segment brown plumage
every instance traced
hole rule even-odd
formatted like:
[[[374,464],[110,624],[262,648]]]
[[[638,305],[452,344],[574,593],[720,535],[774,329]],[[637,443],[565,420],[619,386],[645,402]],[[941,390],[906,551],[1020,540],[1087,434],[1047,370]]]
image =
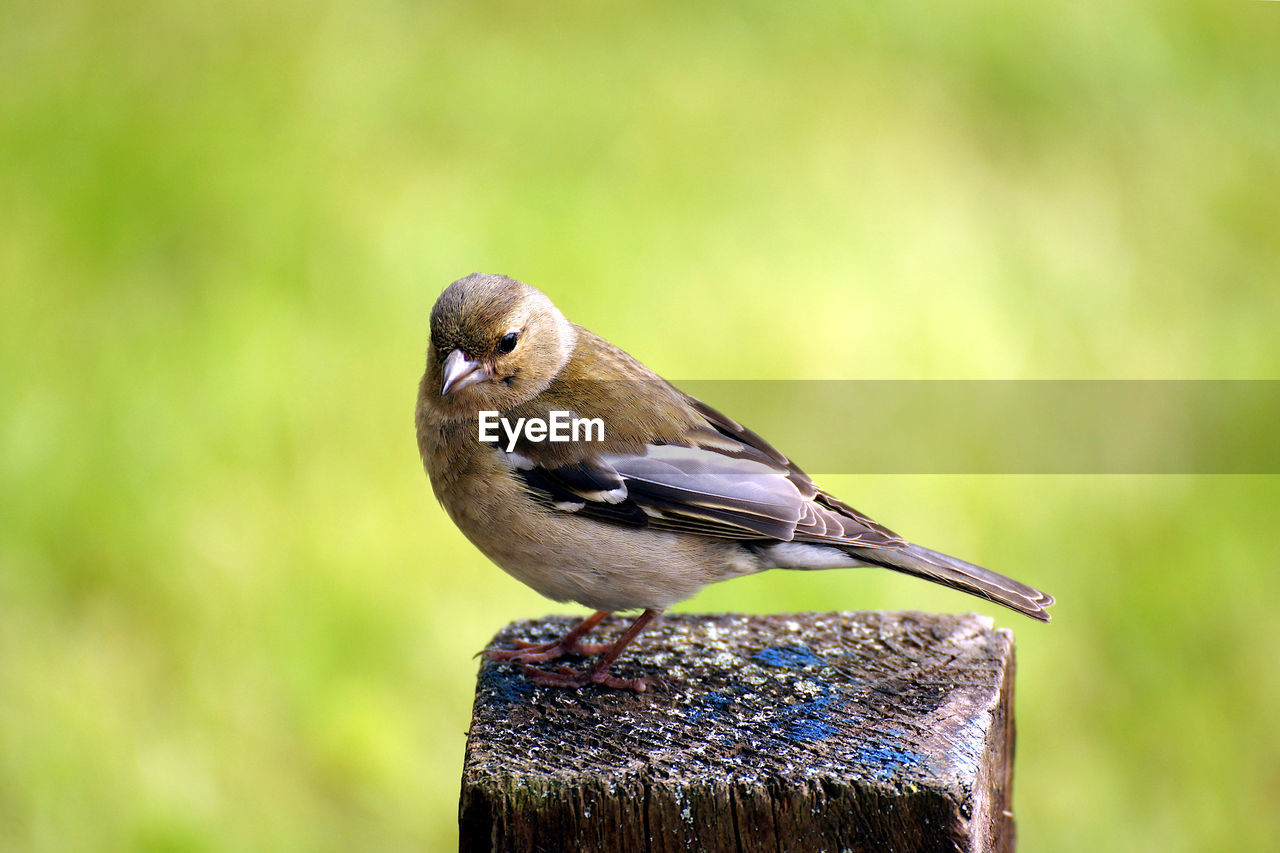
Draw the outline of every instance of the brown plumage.
[[[807,569],[878,566],[917,576],[990,600],[1047,623],[1052,596],[999,574],[911,543],[823,491],[786,457],[754,433],[671,385],[611,343],[566,319],[541,291],[504,276],[474,274],[451,284],[439,298],[431,314],[431,340],[415,413],[419,448],[435,494],[462,532],[486,555],[506,571],[550,599],[581,603],[598,611],[560,640],[537,647],[485,650],[487,658],[525,663],[526,675],[541,684],[571,686],[589,683],[643,690],[645,679],[617,679],[607,671],[617,656],[654,616],[711,583],[772,568]],[[496,443],[480,441],[480,412],[495,412],[512,422],[564,412],[603,423],[600,441],[537,442],[523,434],[511,448],[504,432]],[[644,610],[622,639],[605,648],[581,640],[611,610]],[[582,673],[562,667],[549,672],[530,666],[568,653],[601,654],[596,664]]]

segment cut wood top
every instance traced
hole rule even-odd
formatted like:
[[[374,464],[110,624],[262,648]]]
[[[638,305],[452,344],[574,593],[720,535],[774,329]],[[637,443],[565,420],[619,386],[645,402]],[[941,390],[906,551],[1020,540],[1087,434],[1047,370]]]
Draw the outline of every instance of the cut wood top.
[[[649,691],[641,694],[599,688],[565,689],[535,687],[512,665],[482,662],[464,771],[464,785],[571,784],[577,778],[619,782],[642,775],[649,783],[698,779],[750,786],[837,780],[890,793],[928,789],[958,804],[969,798],[983,775],[1007,778],[1007,770],[989,766],[993,748],[1007,764],[1011,738],[1005,711],[1012,686],[1013,637],[983,616],[901,612],[835,612],[760,616],[735,614],[665,614],[614,666],[618,675],[653,677]],[[515,623],[498,634],[494,643],[551,641],[578,621],[567,616]],[[616,637],[627,621],[614,617],[595,630],[592,640]],[[586,665],[578,658],[565,659],[572,666]]]

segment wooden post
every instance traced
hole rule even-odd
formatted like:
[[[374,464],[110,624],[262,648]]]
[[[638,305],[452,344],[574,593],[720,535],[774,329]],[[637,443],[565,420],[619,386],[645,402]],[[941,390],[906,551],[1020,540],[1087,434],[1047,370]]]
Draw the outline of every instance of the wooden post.
[[[509,664],[482,663],[464,766],[460,812],[462,851],[845,851],[1013,851],[1015,842],[1011,804],[1014,650],[1013,634],[976,615],[937,615],[909,612],[839,612],[763,616],[666,614],[615,665],[619,675],[655,677],[648,692],[638,694],[592,687],[575,690],[535,687]],[[494,642],[552,640],[577,621],[565,616],[508,625]],[[614,617],[595,630],[599,638],[615,637],[629,620]]]

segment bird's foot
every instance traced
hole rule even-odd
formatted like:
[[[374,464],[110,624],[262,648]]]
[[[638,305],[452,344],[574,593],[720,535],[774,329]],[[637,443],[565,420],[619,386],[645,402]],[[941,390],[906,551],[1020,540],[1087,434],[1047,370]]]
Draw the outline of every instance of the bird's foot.
[[[645,692],[650,680],[646,678],[627,679],[610,675],[607,668],[593,667],[584,671],[575,670],[564,666],[557,667],[551,672],[540,670],[527,664],[522,667],[524,677],[538,686],[576,688],[596,684],[613,689],[630,690],[637,693]]]
[[[568,654],[587,656],[598,655],[612,647],[608,644],[587,643],[574,639],[567,641],[564,637],[551,642],[540,644],[529,643],[524,641],[513,641],[514,649],[502,649],[492,648],[483,650],[477,654],[487,660],[498,661],[510,661],[522,663],[535,663],[553,660]]]

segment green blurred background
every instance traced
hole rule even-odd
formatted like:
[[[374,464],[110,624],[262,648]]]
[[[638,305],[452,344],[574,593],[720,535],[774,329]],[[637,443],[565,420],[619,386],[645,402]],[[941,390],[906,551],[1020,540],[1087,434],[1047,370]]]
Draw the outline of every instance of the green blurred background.
[[[1280,5],[1260,2],[921,3],[492,4],[5,0],[0,18],[0,847],[19,851],[450,849],[477,650],[508,620],[575,609],[543,600],[490,565],[456,532],[432,498],[413,445],[412,409],[431,303],[448,281],[475,270],[509,273],[545,289],[568,314],[675,378],[1276,378],[1280,368]],[[1012,573],[1058,595],[1054,624],[1045,627],[954,593],[883,572],[772,573],[717,586],[684,605],[687,610],[982,609],[1019,633],[1017,813],[1023,850],[1264,850],[1280,844],[1276,477],[825,477],[823,485],[914,539]]]

